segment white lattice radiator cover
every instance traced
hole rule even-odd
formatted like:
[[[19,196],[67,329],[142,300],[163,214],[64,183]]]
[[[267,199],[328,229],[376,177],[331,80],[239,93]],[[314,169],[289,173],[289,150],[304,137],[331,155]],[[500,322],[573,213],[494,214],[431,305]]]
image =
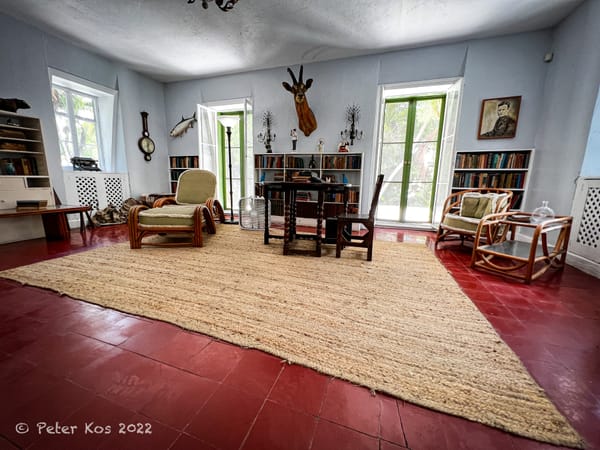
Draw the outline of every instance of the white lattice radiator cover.
[[[93,210],[103,209],[110,204],[116,207],[120,207],[123,202],[130,197],[130,192],[128,175],[123,173],[86,172],[85,171],[64,172],[65,185],[67,196],[67,204],[86,205],[91,206]]]
[[[573,217],[573,228],[569,245],[569,253],[583,258],[596,265],[600,266],[600,178],[580,178],[578,181],[574,200],[572,213]],[[589,271],[582,267],[582,270]]]

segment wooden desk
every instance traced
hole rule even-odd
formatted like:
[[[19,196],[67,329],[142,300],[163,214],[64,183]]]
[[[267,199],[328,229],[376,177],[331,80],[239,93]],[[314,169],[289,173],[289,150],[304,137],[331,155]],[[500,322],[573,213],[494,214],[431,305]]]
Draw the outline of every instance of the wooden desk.
[[[514,212],[489,215],[481,220],[476,234],[472,256],[471,267],[476,268],[522,280],[528,284],[540,276],[551,267],[559,270],[564,267],[568,246],[572,221],[572,216],[557,216],[552,219],[537,223],[530,221],[532,213]],[[515,240],[516,231],[518,227],[529,228],[533,233],[531,242],[519,241]],[[548,245],[551,240],[553,245]]]
[[[344,192],[344,209],[347,209],[349,186],[343,183],[316,183],[294,182],[266,182],[262,184],[265,201],[265,219],[264,244],[268,244],[270,238],[281,238],[281,236],[270,234],[269,223],[269,203],[272,192],[281,192],[284,196],[284,241],[283,254],[287,255],[291,253],[308,253],[320,258],[321,254],[325,192]],[[316,204],[317,208],[317,212],[316,216],[317,224],[315,233],[296,233],[296,199],[298,191],[316,191],[318,195]],[[316,241],[315,250],[309,250],[291,249],[289,243],[295,239],[310,239]]]
[[[70,236],[70,230],[68,224],[67,215],[73,213],[78,213],[80,217],[80,232],[85,233],[85,224],[83,216],[84,212],[89,219],[89,211],[92,209],[88,206],[76,206],[63,205],[59,206],[50,206],[38,209],[8,209],[0,210],[0,219],[41,215],[47,240],[67,240]]]

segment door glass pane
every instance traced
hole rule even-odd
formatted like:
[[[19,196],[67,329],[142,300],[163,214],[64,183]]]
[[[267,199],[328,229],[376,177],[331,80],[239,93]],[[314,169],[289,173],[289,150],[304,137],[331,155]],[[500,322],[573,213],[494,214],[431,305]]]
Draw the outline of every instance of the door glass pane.
[[[237,211],[239,206],[241,184],[239,179],[234,178],[232,181],[233,193],[233,209]],[[230,200],[229,180],[227,180],[226,193],[227,193],[225,201],[224,209],[231,209]]]
[[[384,179],[386,182],[393,181],[402,181],[404,162],[404,150],[405,146],[403,142],[402,144],[383,144],[383,148],[382,155],[380,173],[384,173]]]
[[[234,148],[233,144],[231,148],[232,168],[232,173],[234,178],[240,178],[240,148],[236,146]]]
[[[442,100],[440,99],[431,99],[429,100],[421,100],[417,101],[416,106],[415,126],[414,135],[414,142],[426,142],[437,141],[438,137],[439,125]]]
[[[434,175],[435,161],[437,146],[437,142],[430,142],[426,143],[414,143],[412,149],[412,153],[410,173],[410,182],[416,182],[431,181]]]
[[[408,102],[404,101],[402,102],[390,103],[386,103],[384,115],[384,119],[383,142],[404,142],[406,139],[406,128],[408,113]]]
[[[430,182],[417,182],[408,184],[408,190],[407,203],[404,220],[410,222],[429,222],[430,218],[430,207],[432,183]]]
[[[383,183],[379,199],[377,211],[377,219],[381,220],[398,221],[400,217],[400,203],[402,184],[400,183]]]

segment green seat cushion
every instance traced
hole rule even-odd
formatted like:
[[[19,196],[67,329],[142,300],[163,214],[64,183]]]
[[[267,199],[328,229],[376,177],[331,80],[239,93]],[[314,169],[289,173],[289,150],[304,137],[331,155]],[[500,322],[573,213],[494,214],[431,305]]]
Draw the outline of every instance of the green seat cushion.
[[[504,193],[500,194],[494,193],[480,194],[482,193],[467,193],[462,196],[460,215],[466,217],[470,217],[480,219],[486,215],[503,211],[507,205],[507,195]]]
[[[477,219],[467,217],[463,217],[458,215],[452,214],[447,214],[442,222],[445,227],[458,230],[475,233],[480,221]]]
[[[139,223],[148,226],[183,226],[194,227],[193,217],[194,211],[198,205],[168,205],[160,208],[153,208],[141,211],[139,214]]]

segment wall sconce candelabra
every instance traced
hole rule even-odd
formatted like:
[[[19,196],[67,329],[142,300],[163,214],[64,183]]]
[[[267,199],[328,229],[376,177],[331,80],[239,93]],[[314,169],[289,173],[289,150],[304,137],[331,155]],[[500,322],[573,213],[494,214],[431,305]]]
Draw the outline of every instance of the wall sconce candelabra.
[[[350,129],[341,130],[341,135],[342,141],[350,141],[350,145],[354,145],[354,140],[358,140],[362,139],[363,132],[358,130],[357,127],[359,120],[359,113],[360,109],[359,106],[353,104],[353,105],[347,107],[346,112],[346,121]]]
[[[219,9],[225,12],[227,12],[231,10],[239,0],[214,0],[215,4],[217,5]],[[214,1],[212,0],[202,0],[202,6],[204,9],[208,9],[208,4],[209,2]],[[191,4],[195,3],[195,0],[188,0],[186,3]]]
[[[276,138],[276,134],[271,132],[271,128],[274,124],[272,113],[269,111],[264,111],[262,121],[263,130],[257,136],[258,141],[264,144],[266,149],[267,153],[272,153],[271,142],[274,142]]]

